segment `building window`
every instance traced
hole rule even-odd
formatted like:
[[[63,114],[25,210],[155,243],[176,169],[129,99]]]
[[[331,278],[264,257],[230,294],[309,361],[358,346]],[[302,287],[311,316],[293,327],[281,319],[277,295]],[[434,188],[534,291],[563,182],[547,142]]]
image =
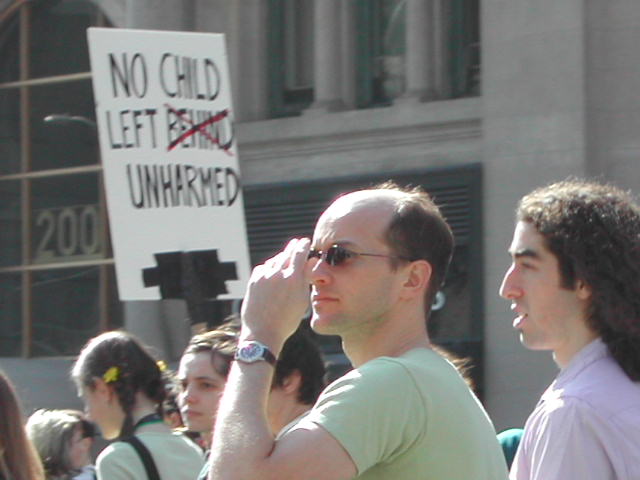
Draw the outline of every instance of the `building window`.
[[[85,342],[100,331],[122,325],[122,312],[116,293],[113,260],[108,241],[107,224],[86,35],[88,26],[109,26],[101,12],[89,0],[26,1],[18,0],[7,7],[0,16],[0,123],[2,130],[0,145],[0,356],[43,356],[76,354]]]
[[[480,63],[480,7],[479,0],[452,0],[450,16],[451,18],[449,39],[450,43],[450,49],[451,93],[453,98],[469,96],[476,96],[480,94],[480,82],[481,78]]]
[[[376,106],[390,104],[393,99],[403,94],[405,90],[406,35],[405,30],[406,0],[361,0],[357,2],[356,13],[356,83],[358,89],[356,103],[358,107]]]
[[[271,83],[270,104],[272,117],[278,117],[296,115],[311,104],[313,100],[313,41],[314,37],[313,12],[313,6],[314,0],[269,0],[269,71]]]
[[[388,105],[406,91],[407,33],[407,0],[358,0],[356,6],[356,105],[360,108]],[[431,30],[430,38],[434,45],[423,47],[433,51],[431,68],[439,77],[435,92],[436,98],[455,98],[480,95],[480,51],[479,0],[440,0],[430,3],[431,23],[423,27]]]

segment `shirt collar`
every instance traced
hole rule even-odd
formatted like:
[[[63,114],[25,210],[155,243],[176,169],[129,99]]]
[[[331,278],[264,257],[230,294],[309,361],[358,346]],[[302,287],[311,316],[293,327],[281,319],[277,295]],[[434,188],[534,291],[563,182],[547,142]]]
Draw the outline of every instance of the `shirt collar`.
[[[557,386],[561,385],[570,381],[576,377],[586,368],[593,363],[601,359],[610,355],[608,348],[601,338],[598,337],[580,350],[570,361],[568,365],[560,371],[556,381]]]

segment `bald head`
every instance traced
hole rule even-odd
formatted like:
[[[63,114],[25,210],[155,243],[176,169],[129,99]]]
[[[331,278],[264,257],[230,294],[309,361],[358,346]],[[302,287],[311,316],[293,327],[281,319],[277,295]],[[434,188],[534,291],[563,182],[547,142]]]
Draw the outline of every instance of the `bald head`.
[[[342,196],[337,199],[324,211],[319,220],[318,223],[332,224],[337,221],[344,218],[349,217],[349,221],[361,222],[370,228],[375,224],[381,224],[382,230],[378,233],[383,234],[398,206],[399,199],[401,198],[401,192],[386,190],[362,190],[349,193]]]

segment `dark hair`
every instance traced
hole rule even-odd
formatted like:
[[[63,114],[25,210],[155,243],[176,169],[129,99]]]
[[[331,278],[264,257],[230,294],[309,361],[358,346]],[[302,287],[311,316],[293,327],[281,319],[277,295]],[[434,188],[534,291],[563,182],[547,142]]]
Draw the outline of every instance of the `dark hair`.
[[[425,294],[425,312],[427,319],[430,315],[432,304],[436,294],[443,284],[453,251],[454,239],[451,229],[437,206],[426,192],[419,187],[409,188],[402,188],[393,181],[389,181],[375,186],[375,190],[388,190],[403,193],[396,201],[396,208],[385,235],[388,244],[395,255],[409,259],[413,261],[420,259],[428,261],[432,268],[432,274],[429,286]],[[391,258],[392,268],[397,268],[401,260]]]
[[[133,421],[131,412],[135,404],[135,394],[140,392],[157,405],[160,414],[165,395],[165,390],[163,376],[155,360],[136,338],[127,332],[119,331],[113,331],[104,333],[90,340],[82,350],[72,370],[72,376],[77,386],[95,388],[95,378],[104,378],[107,371],[113,368],[117,375],[107,383],[113,387],[121,407],[125,413],[125,419],[121,428],[119,438],[125,438],[133,434]]]
[[[303,322],[298,328],[286,341],[278,358],[273,381],[273,386],[282,386],[286,378],[297,370],[301,376],[301,384],[298,392],[297,401],[308,406],[314,404],[324,387],[325,366],[318,346],[312,337],[307,322]]]
[[[37,453],[26,433],[22,423],[23,419],[21,407],[13,385],[7,376],[0,369],[0,476],[7,479],[18,480],[39,480],[44,479],[43,469]]]
[[[172,414],[177,414],[180,419],[180,423],[182,423],[182,419],[177,399],[181,390],[181,387],[175,372],[171,371],[169,372],[165,372],[165,398],[162,405],[163,414],[166,416]]]
[[[67,476],[75,473],[70,455],[70,451],[74,433],[77,429],[81,432],[82,438],[93,437],[95,433],[93,425],[84,418],[82,412],[71,410],[49,410],[41,409],[33,413],[29,418],[26,425],[26,430],[38,453],[42,462],[47,478]]]
[[[630,194],[612,185],[570,179],[534,190],[520,201],[517,211],[517,220],[531,223],[544,238],[548,248],[558,259],[563,288],[573,290],[577,281],[582,281],[592,289],[587,317],[588,325],[601,337],[620,366],[633,381],[640,380],[640,209]]]
[[[324,387],[324,381],[325,367],[319,350],[303,323],[285,342],[277,360],[272,386],[281,386],[286,378],[297,370],[301,375],[301,384],[298,394],[298,400],[305,404],[313,404]],[[225,319],[225,322],[216,329],[193,336],[183,354],[192,354],[204,352],[210,352],[213,368],[226,379],[236,351],[241,327],[239,315],[231,315]]]

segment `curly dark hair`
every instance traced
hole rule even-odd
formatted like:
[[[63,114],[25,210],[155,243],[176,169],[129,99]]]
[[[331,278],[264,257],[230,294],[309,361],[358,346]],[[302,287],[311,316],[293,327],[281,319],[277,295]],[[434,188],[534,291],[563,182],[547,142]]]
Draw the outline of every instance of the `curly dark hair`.
[[[116,367],[119,372],[116,379],[110,382],[116,393],[121,407],[125,413],[125,419],[121,428],[119,438],[127,438],[133,434],[134,426],[131,412],[135,404],[135,395],[139,391],[156,404],[159,413],[162,414],[162,403],[166,395],[164,377],[154,358],[133,335],[122,331],[110,331],[102,334],[90,340],[82,350],[72,370],[72,377],[79,389],[83,387],[95,388],[95,378],[102,378],[110,368]]]
[[[569,179],[533,191],[521,199],[517,209],[517,220],[531,223],[545,239],[547,247],[558,259],[563,288],[574,289],[578,280],[585,282],[592,291],[587,320],[589,325],[602,339],[620,366],[633,381],[640,380],[640,208],[629,193],[611,185],[574,179]]]

